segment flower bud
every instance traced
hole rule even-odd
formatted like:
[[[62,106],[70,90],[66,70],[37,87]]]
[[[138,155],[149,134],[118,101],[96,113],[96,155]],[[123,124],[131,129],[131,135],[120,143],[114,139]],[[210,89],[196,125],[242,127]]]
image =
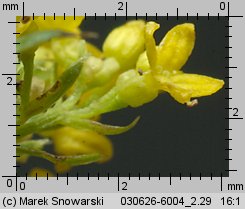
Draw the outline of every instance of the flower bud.
[[[150,72],[146,72],[142,74],[141,73],[143,72],[138,72],[134,70],[129,70],[120,75],[116,83],[116,87],[118,88],[118,95],[119,99],[131,106],[133,107],[137,107],[149,102],[156,98],[158,94],[158,89],[157,84],[155,80]]]
[[[94,80],[94,76],[100,71],[103,65],[103,60],[100,59],[92,56],[90,56],[85,62],[81,72],[81,76],[82,80],[88,84],[92,82]]]
[[[51,44],[51,48],[54,54],[55,58],[57,62],[64,71],[68,67],[75,62],[86,53],[86,50],[85,41],[74,38],[64,38],[62,39],[58,39],[52,40]]]
[[[101,156],[101,160],[98,162],[103,162],[107,161],[112,157],[113,153],[113,148],[111,143],[109,139],[105,136],[99,134],[93,131],[83,130],[79,130],[72,128],[68,127],[65,127],[58,129],[49,133],[53,139],[54,147],[55,152],[59,155],[71,156],[75,155],[88,154],[99,153]]]
[[[120,72],[120,66],[118,62],[117,62],[115,58],[111,57],[104,60],[103,65],[101,69],[95,76],[95,82],[100,85],[102,85],[114,79],[114,77],[118,75]]]
[[[121,26],[114,29],[107,37],[103,45],[103,51],[106,57],[115,57],[119,63],[121,67],[122,70],[126,70],[128,69],[135,68],[135,65],[139,55],[144,51],[144,47],[145,41],[144,34],[145,22],[141,20],[137,20],[135,21],[131,21]]]
[[[120,70],[120,67],[118,63],[115,58],[108,58],[104,60],[104,61],[98,58],[92,56],[88,58],[84,65],[83,69],[81,73],[81,76],[89,86],[93,86],[94,87],[103,85],[110,81],[114,79],[115,76],[119,74]]]

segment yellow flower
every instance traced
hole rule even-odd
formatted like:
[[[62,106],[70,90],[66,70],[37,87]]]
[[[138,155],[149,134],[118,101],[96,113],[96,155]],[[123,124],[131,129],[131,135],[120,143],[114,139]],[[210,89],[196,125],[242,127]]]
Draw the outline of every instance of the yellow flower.
[[[169,93],[174,99],[183,104],[185,103],[191,105],[191,98],[211,95],[221,89],[224,84],[223,80],[213,78],[201,75],[182,73],[181,69],[188,59],[194,47],[195,39],[195,30],[194,25],[190,23],[186,23],[176,26],[169,31],[157,47],[153,36],[155,31],[160,27],[156,22],[147,22],[145,29],[146,51],[141,54],[137,62],[136,68],[145,71],[151,71],[159,85],[159,90],[163,90]]]
[[[44,16],[35,16],[33,21],[32,17],[26,16],[23,21],[23,19],[21,16],[17,16],[16,19],[17,22],[21,22],[16,24],[16,32],[21,34],[16,35],[19,36],[23,33],[26,32],[38,30],[42,31],[45,30],[61,30],[66,32],[70,32],[78,34],[80,33],[79,26],[82,22],[84,18],[84,16],[76,16],[75,21],[73,16],[67,16],[65,20],[64,21],[64,17],[60,16],[56,16],[54,21],[54,16],[46,16],[44,21]]]

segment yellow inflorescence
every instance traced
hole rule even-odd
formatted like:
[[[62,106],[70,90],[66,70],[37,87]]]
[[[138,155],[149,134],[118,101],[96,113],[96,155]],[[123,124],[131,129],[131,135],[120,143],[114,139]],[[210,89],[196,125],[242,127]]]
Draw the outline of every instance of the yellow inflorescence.
[[[182,104],[193,105],[192,99],[213,94],[222,88],[225,81],[202,75],[182,73],[181,69],[188,59],[192,52],[195,42],[195,28],[193,24],[189,23],[180,24],[172,28],[157,45],[154,36],[154,32],[161,26],[154,22],[146,22],[142,20],[129,21],[123,25],[113,29],[106,38],[103,44],[103,50],[98,49],[84,40],[79,36],[53,39],[48,42],[48,47],[45,45],[37,48],[34,63],[34,76],[32,79],[31,100],[34,100],[42,95],[46,88],[46,86],[50,87],[54,80],[65,71],[68,67],[82,58],[83,60],[81,72],[76,81],[82,85],[75,85],[62,97],[57,101],[58,105],[72,97],[79,95],[71,110],[68,102],[68,107],[58,109],[61,115],[65,112],[69,116],[70,112],[77,110],[80,114],[86,112],[84,119],[87,113],[92,121],[102,113],[113,111],[127,106],[136,107],[140,106],[153,100],[158,96],[160,92],[167,92],[178,102]],[[97,153],[101,156],[99,162],[105,162],[112,158],[113,152],[112,144],[108,138],[103,135],[96,133],[93,129],[87,130],[84,129],[80,130],[69,127],[56,125],[52,130],[40,133],[44,136],[52,138],[54,146],[55,153],[62,156],[72,156]],[[21,36],[34,31],[57,30],[79,34],[81,33],[79,26],[85,17],[66,17],[66,20],[59,16],[55,18],[49,16],[45,18],[40,16],[35,17],[34,20],[30,17],[23,18],[18,16],[16,28],[17,36]],[[64,171],[70,168],[68,164],[57,164],[56,169],[60,171]],[[49,70],[53,72],[55,78],[51,79],[47,71]],[[76,94],[75,90],[83,89],[87,90],[80,94]],[[38,170],[42,175],[46,175],[46,171]],[[37,170],[33,170],[29,175],[34,175]],[[83,119],[83,115],[78,115],[79,119]],[[104,112],[95,108],[102,108]],[[74,89],[78,86],[80,89]],[[76,113],[71,116],[75,117]]]

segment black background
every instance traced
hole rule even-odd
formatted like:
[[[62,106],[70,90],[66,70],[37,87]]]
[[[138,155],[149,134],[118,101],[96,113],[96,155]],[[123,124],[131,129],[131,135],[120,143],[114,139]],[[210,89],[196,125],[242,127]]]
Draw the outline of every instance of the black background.
[[[208,97],[199,98],[199,105],[192,108],[189,108],[176,102],[167,94],[159,95],[156,100],[139,108],[129,108],[103,115],[102,122],[109,124],[120,125],[125,125],[132,121],[135,117],[140,115],[141,119],[136,127],[126,133],[115,136],[110,136],[114,146],[114,155],[111,161],[103,164],[94,164],[73,168],[68,176],[75,176],[77,172],[82,176],[98,176],[107,176],[108,172],[112,176],[128,176],[130,172],[130,176],[148,176],[150,172],[150,176],[169,176],[171,172],[171,176],[187,176],[191,175],[214,176],[228,176],[229,162],[225,159],[229,158],[228,151],[224,149],[229,148],[228,141],[224,140],[228,137],[228,131],[224,130],[229,127],[228,120],[224,120],[228,115],[228,110],[224,109],[228,106],[228,90],[224,89],[228,86],[228,82],[225,78],[228,74],[228,69],[224,69],[229,63],[225,57],[228,56],[228,49],[224,48],[228,45],[228,38],[224,37],[228,34],[228,20],[224,17],[210,17],[210,20],[206,17],[189,17],[189,21],[184,17],[167,17],[158,17],[158,19],[148,17],[148,20],[152,19],[161,24],[161,28],[157,31],[155,36],[158,43],[170,28],[178,24],[186,22],[190,22],[195,24],[196,32],[196,43],[192,54],[182,70],[187,73],[203,74],[225,80],[225,87],[217,93]],[[117,17],[116,21],[113,17],[107,17],[106,20],[102,17],[87,17],[82,26],[82,30],[98,32],[100,38],[88,40],[101,48],[103,41],[108,33],[116,26],[126,22],[125,17]],[[19,168],[18,173],[25,175],[34,165],[53,170],[53,165],[47,161],[37,158],[31,157],[28,162]]]

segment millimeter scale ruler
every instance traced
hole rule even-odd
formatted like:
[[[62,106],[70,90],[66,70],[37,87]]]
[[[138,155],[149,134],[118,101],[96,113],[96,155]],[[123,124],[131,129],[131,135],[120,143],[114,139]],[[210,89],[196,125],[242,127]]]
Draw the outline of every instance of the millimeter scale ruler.
[[[1,24],[2,28],[1,39],[1,60],[2,64],[1,73],[1,92],[2,98],[1,110],[2,144],[0,148],[1,158],[1,205],[11,208],[16,200],[22,196],[34,195],[42,197],[46,193],[51,198],[54,193],[61,198],[68,197],[76,197],[81,193],[87,197],[100,197],[104,201],[103,206],[125,207],[130,204],[136,206],[143,207],[149,204],[156,207],[171,206],[180,207],[198,207],[204,205],[209,208],[228,207],[244,208],[245,204],[244,185],[245,167],[243,161],[245,155],[243,150],[244,146],[244,112],[243,108],[245,104],[243,93],[244,83],[243,85],[244,74],[243,69],[245,65],[242,61],[243,54],[242,50],[244,33],[243,1],[210,1],[204,2],[190,1],[173,1],[169,2],[157,1],[107,1],[103,2],[89,1],[66,1],[62,2],[54,1],[50,2],[45,0],[39,2],[27,1],[1,2]],[[16,72],[15,66],[18,62],[15,51],[16,43],[15,30],[16,16],[29,16],[33,18],[40,16],[46,17],[67,16],[85,16],[85,20],[92,20],[97,21],[102,18],[105,22],[112,19],[116,21],[121,20],[139,19],[161,21],[193,21],[197,22],[205,19],[218,25],[222,23],[227,33],[221,37],[227,40],[227,44],[223,46],[228,54],[224,58],[226,64],[222,67],[226,74],[224,78],[226,84],[224,88],[228,95],[224,99],[228,106],[220,105],[229,113],[224,119],[228,125],[224,130],[227,137],[223,138],[229,146],[225,148],[227,155],[224,160],[229,167],[218,173],[206,173],[201,171],[197,174],[182,172],[168,172],[168,175],[162,173],[138,171],[137,173],[131,173],[127,171],[123,174],[117,171],[111,172],[97,172],[92,174],[87,171],[68,173],[61,175],[41,177],[29,177],[26,172],[19,172],[21,168],[16,162],[16,155],[15,150],[18,145],[15,140],[16,136],[15,129],[17,125],[15,121],[16,94],[15,89],[18,84],[14,83]],[[135,198],[133,203],[129,203],[126,197],[143,197],[147,197],[140,203],[139,198]]]

